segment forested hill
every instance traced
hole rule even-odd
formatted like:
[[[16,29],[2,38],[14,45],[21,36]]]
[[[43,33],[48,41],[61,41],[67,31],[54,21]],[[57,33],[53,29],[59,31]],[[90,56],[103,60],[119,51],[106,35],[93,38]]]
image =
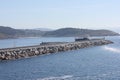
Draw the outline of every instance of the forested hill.
[[[10,27],[0,26],[0,39],[12,38],[25,37],[38,37],[39,35],[39,37],[43,35],[46,31],[35,30],[29,29],[15,29]]]
[[[118,33],[108,30],[96,30],[86,29],[72,28],[63,28],[61,29],[60,29],[53,31],[48,32],[44,34],[44,36],[48,36],[59,37],[76,37],[79,36],[77,37],[86,35],[93,36],[111,36],[120,35]]]
[[[30,29],[24,29],[26,30],[22,29],[16,29],[9,27],[0,26],[0,39],[12,38],[25,37],[75,37],[87,35],[94,36],[112,36],[119,35],[118,33],[108,30],[96,30],[86,29],[72,28],[62,28],[57,30],[49,31],[45,31]]]
[[[24,35],[24,31],[16,29],[14,29],[10,27],[8,27],[0,26],[0,39],[9,38],[14,38],[18,36],[19,35]]]

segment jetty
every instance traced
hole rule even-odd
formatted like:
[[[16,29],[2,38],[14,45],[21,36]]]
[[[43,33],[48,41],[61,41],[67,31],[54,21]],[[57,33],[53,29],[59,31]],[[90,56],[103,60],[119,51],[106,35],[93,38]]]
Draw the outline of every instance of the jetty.
[[[41,44],[32,46],[18,47],[12,48],[8,48],[0,49],[0,60],[10,60],[17,59],[26,58],[30,57],[35,56],[46,54],[50,53],[49,54],[65,51],[74,50],[75,50],[79,49],[93,46],[97,46],[109,44],[113,43],[113,42],[108,40],[102,39],[96,39],[92,40],[87,40],[83,41],[85,40],[81,41],[82,40],[78,41],[78,40],[74,42],[42,42]]]

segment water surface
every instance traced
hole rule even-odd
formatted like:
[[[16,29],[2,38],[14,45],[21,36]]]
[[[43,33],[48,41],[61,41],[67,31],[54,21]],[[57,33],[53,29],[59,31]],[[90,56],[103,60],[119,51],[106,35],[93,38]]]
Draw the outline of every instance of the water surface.
[[[120,78],[120,37],[106,37],[109,39],[115,42],[112,44],[101,46],[91,47],[78,50],[64,52],[60,52],[58,53],[39,56],[25,59],[13,60],[5,61],[1,61],[0,64],[0,80],[119,80]],[[74,39],[72,38],[62,38],[62,37],[58,39],[60,41],[71,41]],[[44,40],[50,40],[49,38],[44,38]],[[29,42],[28,39],[24,39],[24,41]],[[33,42],[36,42],[36,44],[38,39],[35,38],[36,41]],[[51,38],[52,41],[52,39],[55,40],[55,39],[56,38]],[[32,40],[33,40],[32,38],[31,42],[32,44]],[[57,42],[57,38],[56,40]],[[39,40],[38,42],[40,42]]]

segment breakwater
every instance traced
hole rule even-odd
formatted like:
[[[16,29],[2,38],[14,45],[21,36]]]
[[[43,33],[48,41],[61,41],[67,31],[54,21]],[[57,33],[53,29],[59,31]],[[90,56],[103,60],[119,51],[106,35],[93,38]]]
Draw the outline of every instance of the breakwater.
[[[23,47],[9,48],[0,49],[0,60],[8,60],[15,59],[26,58],[34,56],[43,55],[41,54],[55,53],[63,51],[75,50],[88,47],[93,46],[97,46],[109,44],[114,42],[108,41],[110,40],[99,39],[97,40],[90,40],[86,41],[70,42],[49,42],[41,43],[40,45],[30,46]]]

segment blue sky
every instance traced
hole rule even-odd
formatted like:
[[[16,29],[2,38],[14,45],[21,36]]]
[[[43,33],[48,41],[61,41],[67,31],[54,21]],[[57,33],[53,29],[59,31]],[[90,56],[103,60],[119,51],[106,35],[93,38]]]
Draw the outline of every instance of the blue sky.
[[[99,29],[105,29],[118,30],[120,26],[120,0],[0,0],[0,25],[3,26],[11,26],[11,27],[19,29],[24,28],[46,28],[56,28],[54,29],[65,27],[73,27],[80,28]]]

